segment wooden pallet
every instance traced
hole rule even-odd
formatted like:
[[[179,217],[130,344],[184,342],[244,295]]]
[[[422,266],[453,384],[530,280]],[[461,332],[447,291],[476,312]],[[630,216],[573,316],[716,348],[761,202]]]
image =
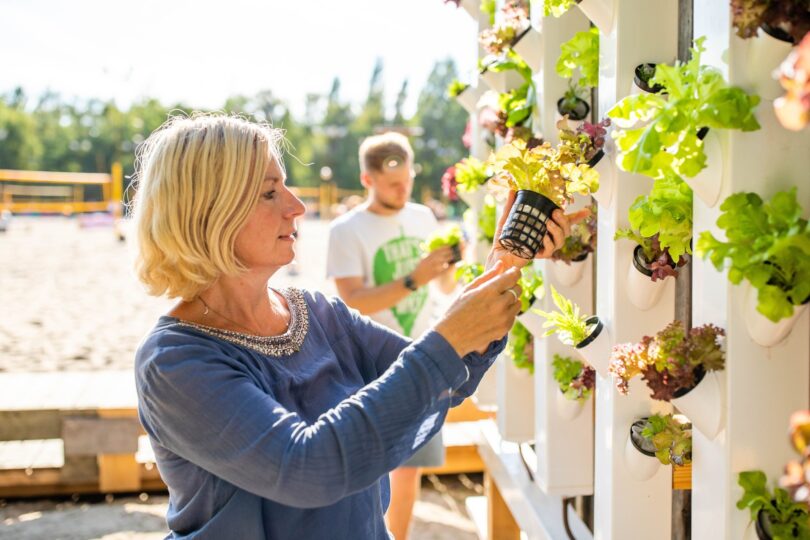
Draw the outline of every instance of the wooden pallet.
[[[109,493],[163,490],[165,486],[160,478],[148,440],[138,421],[134,383],[132,371],[51,373],[0,373],[0,498],[88,493]],[[492,417],[491,413],[483,413],[468,401],[450,412],[444,433],[447,456],[444,466],[424,470],[425,474],[446,474],[483,471],[483,465],[477,451],[478,437],[477,420]]]

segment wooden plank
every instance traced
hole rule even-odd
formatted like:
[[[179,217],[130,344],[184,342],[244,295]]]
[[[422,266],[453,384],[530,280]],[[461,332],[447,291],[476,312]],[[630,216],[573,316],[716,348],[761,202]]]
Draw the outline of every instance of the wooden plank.
[[[484,484],[485,494],[487,498],[487,540],[520,540],[520,530],[502,496],[490,474],[485,473],[484,480]]]
[[[435,474],[437,475],[484,472],[484,466],[477,449],[477,445],[472,445],[468,446],[452,446],[446,448],[446,453],[445,462],[442,466],[423,468],[423,474]]]
[[[60,476],[59,483],[64,484],[74,484],[97,483],[99,476],[99,468],[96,456],[70,456],[65,458],[64,466],[60,469]]]
[[[108,454],[98,456],[99,478],[99,489],[101,493],[130,492],[141,490],[140,469],[134,454]]]
[[[681,467],[679,466],[673,466],[672,475],[673,489],[680,490],[692,490],[692,463]]]
[[[0,412],[0,441],[22,441],[34,439],[52,439],[61,437],[61,424],[60,411],[53,410],[13,411],[4,410]]]
[[[104,173],[79,173],[40,171],[6,170],[0,170],[0,181],[22,181],[36,183],[57,183],[102,184],[111,182],[111,175]]]
[[[446,423],[463,422],[482,420],[495,417],[495,413],[481,411],[470,398],[466,398],[459,406],[450,409],[447,414]]]
[[[138,439],[140,426],[136,418],[105,418],[65,417],[62,424],[62,438],[64,442],[64,448],[65,456],[80,455],[121,454],[134,454],[138,449]]]
[[[140,467],[136,459],[136,453],[138,449],[138,421],[130,417],[130,411],[99,410],[100,417],[111,421],[115,420],[129,422],[132,430],[131,440],[135,446],[130,453],[114,453],[102,454],[98,456],[99,476],[99,488],[102,493],[137,491],[141,489],[140,472]]]

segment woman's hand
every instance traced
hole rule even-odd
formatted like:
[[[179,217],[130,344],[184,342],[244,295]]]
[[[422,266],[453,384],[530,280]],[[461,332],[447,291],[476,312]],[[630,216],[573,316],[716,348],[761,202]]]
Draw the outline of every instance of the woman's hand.
[[[444,316],[435,326],[435,330],[445,338],[461,357],[473,351],[484,352],[491,342],[501,339],[510,330],[521,307],[519,299],[522,291],[517,284],[520,274],[519,268],[507,268],[503,261],[496,261],[493,267],[467,285],[461,295],[450,307]]]
[[[590,210],[584,209],[565,215],[562,210],[556,209],[547,223],[547,233],[544,237],[542,247],[535,256],[537,260],[551,257],[552,253],[561,247],[571,232],[571,225],[582,221],[590,215]],[[513,267],[521,268],[529,263],[531,259],[525,259],[508,251],[500,244],[499,239],[503,228],[516,197],[516,191],[510,191],[506,203],[504,210],[499,220],[493,242],[493,247],[487,258],[486,268],[492,268],[497,261],[501,261],[505,264],[506,268]]]

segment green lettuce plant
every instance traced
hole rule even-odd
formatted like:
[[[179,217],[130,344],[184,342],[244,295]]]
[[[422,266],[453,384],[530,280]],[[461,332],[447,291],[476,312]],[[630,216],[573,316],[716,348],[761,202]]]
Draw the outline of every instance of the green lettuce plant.
[[[687,259],[682,257],[676,261],[672,259],[669,253],[666,249],[662,248],[657,235],[646,237],[642,235],[638,230],[630,229],[619,229],[614,235],[614,240],[627,239],[635,243],[641,247],[643,256],[652,274],[650,279],[654,282],[671,276],[674,277],[678,276],[677,268],[686,264]]]
[[[586,31],[577,32],[569,41],[562,43],[560,56],[555,67],[557,74],[564,79],[572,79],[575,71],[579,71],[578,85],[587,88],[592,88],[598,86],[599,58],[599,31],[595,26]]]
[[[520,56],[511,49],[507,49],[503,55],[488,55],[479,59],[478,64],[479,72],[489,71],[498,72],[513,70],[517,71],[526,82],[530,83],[532,80],[532,70]]]
[[[481,0],[480,7],[480,11],[488,16],[488,20],[490,25],[495,24],[496,0]]]
[[[484,266],[479,263],[462,263],[455,269],[454,277],[456,281],[465,285],[469,284],[477,277],[484,273]]]
[[[563,344],[575,346],[585,340],[590,334],[590,329],[587,320],[591,317],[580,312],[580,307],[559,293],[552,285],[551,289],[553,302],[558,311],[547,312],[540,310],[533,310],[539,315],[547,319],[542,327],[550,329],[543,336],[549,336],[556,333],[558,338]]]
[[[478,225],[479,239],[486,242],[491,243],[493,242],[497,226],[497,209],[494,198],[489,195],[485,197],[484,203],[478,217]]]
[[[533,82],[529,81],[516,88],[505,93],[499,94],[498,101],[501,113],[506,118],[504,123],[507,128],[512,128],[525,125],[531,123],[531,116],[536,98],[536,90]]]
[[[523,140],[516,140],[501,147],[489,160],[496,172],[495,181],[514,190],[529,190],[542,194],[561,208],[572,201],[575,193],[587,195],[598,190],[598,173],[586,164],[578,163],[576,157],[559,148],[552,147],[549,142],[530,147]]]
[[[692,459],[692,433],[690,428],[671,414],[663,415],[656,414],[649,417],[641,435],[653,444],[656,456],[662,464],[667,465],[673,464],[681,466],[691,463]]]
[[[581,222],[571,225],[571,234],[567,236],[562,246],[552,254],[552,259],[556,261],[562,261],[568,264],[574,261],[581,260],[590,253],[594,252],[596,248],[597,234],[597,208],[594,203],[587,208],[590,210],[590,215]]]
[[[784,33],[792,38],[794,43],[798,43],[810,30],[810,8],[806,0],[731,0],[732,24],[737,30],[737,35],[743,38],[755,37],[760,26],[764,24]]]
[[[673,176],[666,176],[655,181],[649,194],[637,198],[630,208],[628,217],[631,227],[639,231],[641,235],[648,238],[657,235],[661,248],[665,249],[674,261],[678,261],[683,255],[691,253],[692,226],[693,222],[692,213],[693,191],[683,180]]]
[[[445,246],[454,246],[460,244],[463,237],[463,233],[460,226],[454,224],[437,231],[428,236],[422,245],[423,251],[430,252]]]
[[[700,64],[705,36],[696,40],[691,59],[685,64],[678,63],[674,66],[658,64],[650,83],[662,85],[668,95],[644,93],[625,97],[607,113],[619,128],[612,132],[619,152],[617,163],[625,171],[642,174],[657,179],[673,174],[688,178],[696,176],[707,164],[703,141],[698,138],[700,128],[755,130],[761,127],[753,113],[760,97],[746,94],[741,88],[729,87],[718,69]]]
[[[450,98],[454,98],[460,94],[467,89],[468,85],[462,82],[455,78],[447,87],[447,93]]]
[[[609,369],[619,392],[626,395],[629,390],[629,383],[632,378],[641,375],[651,392],[651,397],[656,400],[669,401],[674,398],[676,393],[692,389],[698,383],[698,377],[707,372],[724,369],[725,358],[720,339],[725,334],[724,330],[710,324],[694,328],[687,332],[681,321],[675,321],[653,336],[644,336],[639,343],[616,344],[613,348]]]
[[[810,296],[810,225],[802,216],[802,209],[796,200],[796,187],[789,191],[776,193],[766,204],[757,193],[739,193],[731,195],[719,206],[722,212],[717,222],[718,227],[724,231],[726,242],[717,239],[709,230],[701,233],[696,248],[698,255],[709,259],[716,268],[721,271],[728,262],[728,279],[738,285],[745,278],[758,292],[758,311],[772,321],[776,322],[793,314],[795,306],[803,304]]]
[[[461,192],[468,193],[476,191],[489,180],[490,176],[488,169],[487,164],[471,156],[460,160],[455,166],[455,171],[456,189]]]
[[[559,17],[569,10],[569,9],[577,4],[577,0],[543,0],[543,15],[546,16],[552,15],[555,17]]]
[[[570,152],[577,157],[578,162],[587,162],[597,154],[604,146],[606,133],[610,123],[610,119],[606,118],[596,124],[592,124],[586,121],[582,123],[574,130],[569,126],[567,118],[561,118],[556,124],[560,141],[561,148],[565,148]]]
[[[484,49],[490,54],[501,54],[511,47],[518,36],[523,30],[529,26],[528,13],[528,7],[521,1],[506,2],[501,11],[502,15],[500,22],[492,26],[481,31],[479,35],[479,41]]]
[[[652,189],[648,195],[639,196],[630,207],[629,216],[630,228],[618,230],[613,239],[629,239],[641,246],[645,258],[653,273],[652,281],[677,275],[676,268],[687,262],[686,255],[691,254],[692,226],[692,207],[693,191],[682,179],[672,175],[667,175],[654,181]]]
[[[792,501],[788,492],[783,489],[776,487],[772,491],[768,489],[767,478],[763,472],[758,470],[739,472],[738,483],[743,490],[743,494],[736,504],[738,509],[749,509],[752,521],[757,521],[760,512],[764,512],[771,538],[775,540],[802,539],[810,539],[810,516],[807,505]]]
[[[534,301],[543,297],[545,292],[543,285],[544,283],[542,272],[534,269],[532,265],[528,265],[522,268],[520,277],[518,283],[522,290],[520,298],[521,306],[521,313],[528,311]]]
[[[582,402],[586,401],[591,395],[595,386],[595,370],[579,361],[556,354],[552,363],[554,380],[558,383],[560,390],[567,399]]]
[[[506,349],[506,353],[511,359],[516,367],[527,370],[533,374],[534,370],[534,362],[532,356],[532,350],[533,340],[530,331],[518,321],[516,320],[512,328],[509,333]]]

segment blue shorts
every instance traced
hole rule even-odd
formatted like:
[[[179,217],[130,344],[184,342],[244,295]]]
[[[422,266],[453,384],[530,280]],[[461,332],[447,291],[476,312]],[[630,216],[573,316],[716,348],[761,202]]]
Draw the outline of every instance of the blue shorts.
[[[441,430],[405,462],[400,467],[437,467],[443,465],[445,460],[445,452]]]

